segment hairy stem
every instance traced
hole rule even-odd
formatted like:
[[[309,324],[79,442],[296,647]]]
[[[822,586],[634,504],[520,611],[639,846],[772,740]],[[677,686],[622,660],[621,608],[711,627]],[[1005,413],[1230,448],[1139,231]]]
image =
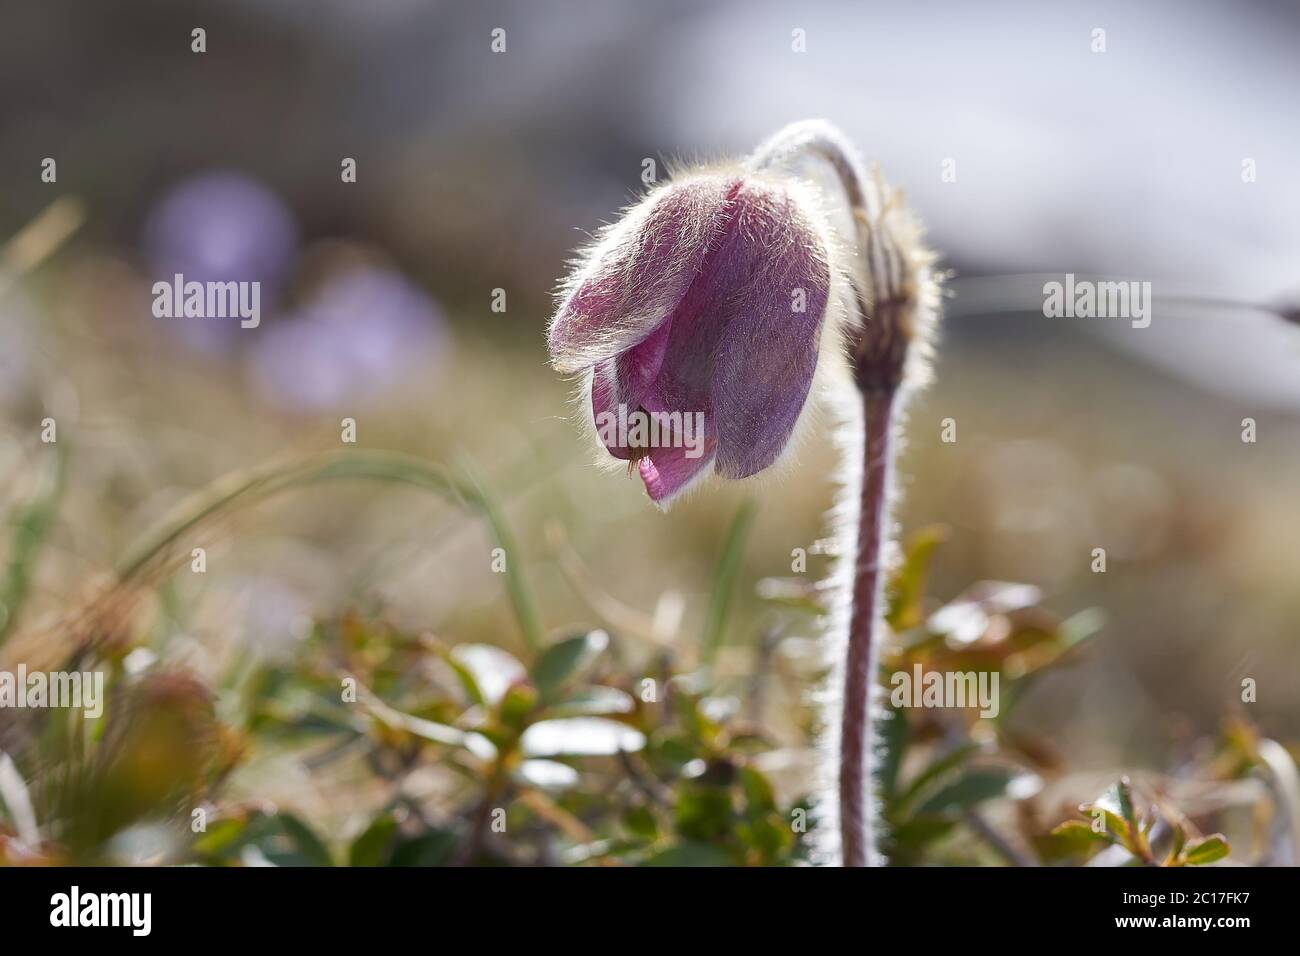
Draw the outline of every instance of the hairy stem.
[[[861,866],[870,865],[874,798],[868,756],[872,745],[871,722],[872,693],[876,679],[876,654],[881,588],[881,555],[890,479],[892,416],[895,395],[892,391],[876,390],[863,393],[863,467],[852,593],[852,601],[845,666],[840,745],[839,790],[842,865]]]
[[[753,166],[760,170],[791,165],[803,157],[816,157],[830,167],[841,187],[846,208],[855,230],[853,239],[861,256],[868,257],[869,230],[867,226],[871,213],[867,190],[867,176],[861,160],[849,141],[837,128],[819,119],[794,123],[785,127],[758,148],[750,159]],[[868,314],[867,291],[856,276],[851,276],[857,320],[863,320]]]
[[[900,400],[918,381],[906,382],[913,340],[928,334],[927,312],[936,294],[914,220],[903,210],[899,194],[890,193],[876,167],[870,180],[858,154],[843,134],[825,121],[811,120],[790,124],[761,145],[750,160],[757,170],[792,166],[810,157],[827,163],[839,184],[852,226],[857,258],[843,270],[851,288],[844,328],[847,359],[863,408],[863,464],[858,505],[858,525],[851,580],[844,582],[850,604],[841,702],[838,775],[840,858],[844,866],[866,866],[876,862],[873,843],[878,818],[870,764],[876,743],[872,726],[872,706],[877,677],[876,649],[884,626],[880,614],[882,547],[886,537],[893,451],[891,446]]]

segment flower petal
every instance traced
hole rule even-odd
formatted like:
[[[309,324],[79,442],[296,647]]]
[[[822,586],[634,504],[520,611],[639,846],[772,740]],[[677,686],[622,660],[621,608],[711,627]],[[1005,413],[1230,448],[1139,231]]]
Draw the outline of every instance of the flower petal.
[[[614,225],[605,229],[583,263],[566,285],[565,295],[548,331],[548,344],[555,367],[564,373],[588,369],[644,341],[672,313],[698,273],[711,244],[728,216],[727,192],[735,182],[721,175],[710,174],[674,181],[649,196]]]
[[[617,437],[608,427],[610,422],[618,420],[619,406],[623,407],[625,416],[637,412],[660,370],[669,338],[670,322],[666,321],[642,343],[614,358],[598,365],[593,372],[591,390],[593,419],[601,441],[614,457],[625,459],[629,457],[628,449],[611,442]],[[652,400],[657,408],[661,404]]]
[[[712,243],[697,275],[666,322],[647,342],[655,341],[667,326],[667,341],[653,383],[637,398],[645,407],[687,413],[704,412],[717,443],[716,472],[728,478],[746,478],[773,463],[785,447],[807,399],[818,358],[820,336],[830,291],[827,241],[792,191],[782,185],[747,178],[732,185],[722,234]],[[638,361],[638,369],[652,364]]]
[[[640,404],[643,396],[656,380],[662,368],[670,338],[672,323],[670,319],[665,321],[643,342],[619,355],[615,361],[617,373],[615,393],[619,401],[633,409]]]
[[[635,458],[651,499],[663,505],[713,466],[723,477],[744,478],[770,465],[782,452],[806,402],[818,358],[820,336],[830,292],[829,240],[790,185],[751,177],[700,175],[663,190],[607,234],[571,288],[550,329],[550,345],[555,364],[563,370],[592,369],[591,402],[598,433],[613,457]],[[681,430],[655,433],[647,453],[616,446],[618,435],[607,424],[638,412],[676,414],[679,422],[698,415],[706,425],[698,443],[688,450]]]
[[[740,204],[734,234],[744,237],[747,274],[733,285],[731,304],[738,314],[729,324],[716,355],[711,394],[718,441],[717,472],[732,479],[748,477],[771,465],[785,448],[807,399],[819,357],[820,335],[831,288],[826,243],[791,194],[776,189],[746,190],[746,201]]]
[[[628,449],[617,444],[617,431],[610,427],[610,421],[616,421],[618,403],[616,362],[612,359],[599,365],[593,370],[591,386],[591,400],[593,420],[597,436],[613,457],[626,460],[629,456]]]
[[[688,457],[689,448],[681,447],[664,447],[652,449],[649,455],[640,459],[638,463],[638,471],[649,496],[657,505],[666,506],[670,500],[687,489],[696,479],[705,475],[714,459],[716,443],[705,440],[703,454],[694,458]]]

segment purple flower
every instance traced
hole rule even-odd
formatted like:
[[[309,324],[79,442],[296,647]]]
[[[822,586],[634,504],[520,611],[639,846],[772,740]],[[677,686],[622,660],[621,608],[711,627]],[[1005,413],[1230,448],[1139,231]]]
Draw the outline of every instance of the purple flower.
[[[651,499],[662,506],[710,469],[732,480],[747,477],[771,466],[785,448],[808,397],[818,359],[821,329],[830,293],[829,241],[819,211],[802,199],[793,183],[736,172],[697,172],[654,191],[603,233],[567,283],[547,338],[553,361],[559,371],[588,373],[593,419],[608,453],[635,465]],[[608,426],[638,414],[664,425],[635,431]],[[691,421],[700,422],[702,435],[690,434]]]
[[[298,312],[275,321],[257,343],[252,367],[259,389],[281,404],[302,411],[342,407],[346,403],[367,400],[416,371],[429,372],[431,356],[435,358],[445,345],[446,329],[440,310],[430,297],[398,273],[376,268],[356,268],[329,278],[314,299]]]
[[[287,205],[268,187],[247,175],[231,171],[216,171],[194,175],[175,186],[150,210],[143,229],[143,246],[152,274],[150,280],[172,282],[174,274],[182,274],[187,282],[260,282],[263,306],[274,301],[278,289],[285,281],[298,253],[298,227]],[[219,348],[230,345],[239,322],[171,322],[181,335],[198,348]]]

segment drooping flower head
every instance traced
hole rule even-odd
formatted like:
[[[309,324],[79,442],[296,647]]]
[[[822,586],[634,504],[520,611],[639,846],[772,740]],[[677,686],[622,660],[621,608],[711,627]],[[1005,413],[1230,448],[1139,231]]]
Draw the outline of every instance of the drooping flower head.
[[[796,183],[738,167],[691,172],[653,191],[601,235],[567,281],[547,339],[553,362],[562,373],[586,373],[596,431],[609,453],[636,468],[652,500],[662,505],[710,470],[733,480],[751,476],[773,464],[788,444],[808,398],[817,364],[823,323],[831,296],[830,236],[819,210]]]

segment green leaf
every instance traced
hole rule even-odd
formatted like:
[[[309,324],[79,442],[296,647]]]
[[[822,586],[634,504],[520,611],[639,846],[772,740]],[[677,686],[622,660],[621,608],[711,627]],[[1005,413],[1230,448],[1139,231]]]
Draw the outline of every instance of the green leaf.
[[[913,856],[928,844],[944,836],[954,828],[956,821],[937,817],[920,818],[916,817],[892,829],[889,835],[889,840],[894,856]],[[903,859],[896,859],[892,862],[902,864],[907,861]]]
[[[452,726],[400,712],[372,696],[366,699],[365,704],[375,720],[387,727],[405,732],[425,740],[448,746],[464,748],[480,760],[489,760],[496,756],[496,747],[484,734],[473,731],[463,731]]]
[[[905,558],[891,580],[887,589],[888,601],[886,619],[895,632],[909,630],[920,625],[924,619],[924,593],[930,562],[937,548],[947,537],[947,529],[939,524],[920,529],[908,539],[905,549]]]
[[[943,777],[955,771],[971,757],[980,751],[979,744],[967,743],[958,746],[936,759],[910,783],[905,791],[897,798],[895,812],[903,812],[919,798],[933,784]]]
[[[747,821],[736,824],[735,833],[742,843],[756,851],[764,864],[770,864],[775,861],[779,854],[794,842],[794,833],[779,815],[773,813],[760,816],[751,816]]]
[[[501,700],[499,710],[501,723],[518,731],[522,730],[537,707],[538,699],[537,690],[528,682],[520,682],[511,686]]]
[[[1029,775],[1005,768],[981,768],[971,770],[952,783],[942,788],[922,804],[916,816],[948,816],[961,813],[983,802],[1007,796]]]
[[[354,841],[349,852],[349,865],[353,867],[378,867],[386,863],[398,831],[397,819],[389,812],[384,812],[374,818],[368,827]]]
[[[626,692],[616,688],[601,686],[594,686],[547,707],[545,711],[546,718],[554,718],[584,716],[601,716],[632,713],[635,709],[635,700]]]
[[[775,809],[775,797],[772,785],[766,776],[753,767],[741,767],[740,772],[740,779],[745,796],[747,811],[752,815],[769,812]]]
[[[244,817],[234,817],[216,820],[209,825],[206,831],[196,836],[192,846],[196,853],[205,857],[223,856],[235,850],[247,839],[250,820]]]
[[[1078,844],[1091,843],[1103,843],[1110,844],[1114,842],[1105,831],[1099,832],[1083,821],[1071,820],[1059,825],[1051,831],[1053,835],[1066,838],[1069,842]]]
[[[658,833],[658,821],[652,809],[645,805],[638,805],[627,808],[622,815],[622,824],[628,832],[637,837],[648,840],[654,840]]]
[[[529,759],[520,762],[516,772],[519,778],[529,785],[545,790],[560,790],[574,788],[579,782],[579,774],[573,767],[557,761],[542,759]]]
[[[521,662],[507,651],[494,645],[479,643],[467,643],[455,646],[450,653],[450,659],[464,669],[470,677],[481,701],[489,707],[496,707],[511,685],[527,677],[527,670]]]
[[[623,723],[599,717],[579,717],[540,721],[531,725],[522,735],[521,746],[526,755],[532,757],[571,756],[614,756],[620,751],[635,752],[645,747],[645,736],[639,731]]]
[[[472,704],[487,706],[487,702],[471,670],[455,657],[454,653],[448,652],[443,658],[454,673]]]
[[[569,679],[587,667],[608,647],[609,637],[603,630],[596,630],[589,633],[562,640],[548,647],[533,666],[532,679],[544,700],[552,700]]]
[[[1095,821],[1098,812],[1103,816],[1106,831],[1113,834],[1127,847],[1130,840],[1130,833],[1128,825],[1119,815],[1098,801],[1092,804],[1085,804],[1080,806],[1080,811],[1090,818],[1090,822]]]
[[[301,865],[321,867],[334,866],[332,857],[326,846],[306,824],[293,814],[281,812],[270,818],[287,840],[293,852],[285,854],[276,847],[262,847],[268,858],[280,865]]]
[[[1130,782],[1128,777],[1122,777],[1118,782],[1115,788],[1116,797],[1119,805],[1121,815],[1128,823],[1133,833],[1138,832],[1139,827],[1132,799]]]
[[[1058,638],[1063,650],[1073,648],[1099,633],[1105,627],[1107,617],[1104,611],[1096,608],[1090,608],[1078,612],[1061,623],[1058,629]]]
[[[454,832],[446,830],[433,830],[419,837],[402,842],[393,853],[390,865],[396,867],[433,867],[446,865],[450,860],[458,842],[458,837]]]
[[[1204,865],[1225,858],[1230,852],[1230,847],[1223,835],[1216,833],[1201,840],[1189,843],[1182,854],[1183,861],[1188,865]]]
[[[1103,814],[1107,828],[1118,836],[1131,851],[1136,851],[1136,844],[1132,843],[1138,836],[1139,832],[1137,826],[1131,826],[1128,819],[1133,813],[1131,797],[1126,784],[1121,794],[1121,788],[1118,784],[1111,787],[1091,805],[1085,805],[1079,809],[1091,818],[1099,811]]]
[[[688,840],[705,841],[725,838],[733,828],[733,810],[731,793],[729,787],[689,781],[678,787],[675,815],[675,825],[679,834]]]
[[[1114,841],[1107,833],[1094,831],[1090,825],[1081,821],[1067,821],[1053,829],[1047,837],[1035,840],[1036,848],[1045,861],[1050,862],[1073,857],[1086,856],[1100,846],[1114,845]]]
[[[898,775],[906,750],[908,739],[908,729],[906,717],[901,710],[885,704],[885,713],[877,723],[881,744],[881,752],[877,772],[882,794],[887,804],[893,803],[898,784]]]
[[[724,850],[709,844],[696,842],[686,842],[668,848],[655,854],[644,861],[643,866],[652,867],[728,867],[734,864],[733,858]]]
[[[1169,852],[1168,863],[1173,864],[1181,862],[1186,842],[1187,835],[1181,824],[1173,824],[1174,838]]]
[[[701,645],[701,660],[706,664],[712,663],[723,641],[744,554],[745,546],[755,513],[755,506],[747,499],[739,507],[731,523],[715,570],[709,607]]]

